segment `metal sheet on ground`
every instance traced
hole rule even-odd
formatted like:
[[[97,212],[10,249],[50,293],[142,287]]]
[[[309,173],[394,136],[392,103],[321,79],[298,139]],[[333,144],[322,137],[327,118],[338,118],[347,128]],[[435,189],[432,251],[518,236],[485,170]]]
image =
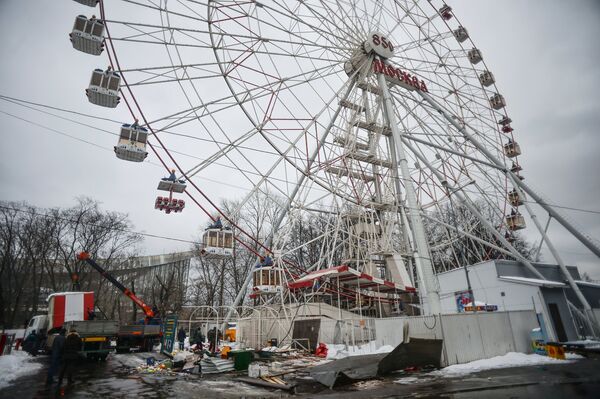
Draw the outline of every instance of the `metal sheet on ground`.
[[[330,388],[336,385],[341,385],[348,382],[367,379],[387,374],[393,371],[411,367],[440,366],[442,346],[443,340],[419,339],[412,338],[409,343],[403,343],[399,345],[390,353],[351,356],[314,367],[310,369],[310,376],[322,384]]]

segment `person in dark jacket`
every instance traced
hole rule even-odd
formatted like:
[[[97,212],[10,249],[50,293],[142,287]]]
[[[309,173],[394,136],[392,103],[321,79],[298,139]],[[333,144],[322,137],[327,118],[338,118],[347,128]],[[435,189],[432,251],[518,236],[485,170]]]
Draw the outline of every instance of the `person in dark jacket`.
[[[181,352],[184,348],[184,344],[186,336],[186,332],[184,328],[180,328],[178,331],[177,338],[178,338],[179,346],[179,350],[181,350]]]
[[[193,341],[197,346],[197,350],[200,350],[200,352],[203,348],[203,343],[205,339],[205,338],[203,335],[200,327],[198,327],[195,332],[193,336]]]
[[[217,327],[213,327],[213,329],[209,330],[207,334],[207,336],[209,343],[209,352],[213,353],[217,352],[219,344],[219,341],[222,336],[220,331],[217,331]]]
[[[35,330],[33,330],[24,341],[23,348],[26,352],[27,351],[30,355],[35,356],[37,355],[38,349],[39,338]]]
[[[60,387],[65,374],[67,374],[69,384],[73,383],[73,371],[78,363],[79,353],[82,347],[82,341],[79,335],[75,329],[71,328],[65,340],[63,354],[61,371],[59,377],[58,386]]]
[[[47,380],[46,384],[52,384],[54,376],[59,369],[62,360],[65,343],[66,338],[65,337],[66,329],[62,328],[59,333],[54,339],[52,344],[51,355],[51,362],[50,366],[48,370]]]

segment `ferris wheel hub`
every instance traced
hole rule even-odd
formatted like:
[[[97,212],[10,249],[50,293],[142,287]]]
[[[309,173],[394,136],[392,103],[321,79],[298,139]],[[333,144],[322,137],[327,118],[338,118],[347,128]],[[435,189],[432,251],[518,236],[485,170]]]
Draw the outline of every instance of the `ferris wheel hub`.
[[[367,54],[374,53],[386,59],[392,58],[394,55],[394,46],[390,40],[383,34],[379,32],[376,31],[369,33],[367,38],[363,44],[363,48]]]

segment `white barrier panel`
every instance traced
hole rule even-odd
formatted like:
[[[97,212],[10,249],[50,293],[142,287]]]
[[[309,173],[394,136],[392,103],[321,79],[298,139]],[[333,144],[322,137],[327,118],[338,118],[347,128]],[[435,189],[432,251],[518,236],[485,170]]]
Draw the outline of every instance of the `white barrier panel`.
[[[409,324],[409,336],[414,338],[435,339],[443,339],[442,364],[447,365],[462,363],[502,355],[512,351],[527,353],[531,353],[530,331],[538,326],[535,314],[532,310],[521,311],[464,313],[433,316],[421,316],[375,319],[362,318],[339,320],[333,320],[329,318],[321,318],[319,342],[357,346],[374,340],[377,348],[385,345],[396,346],[401,343],[404,322]],[[291,343],[292,323],[285,319],[255,317],[238,321],[237,339],[248,347],[260,349],[272,338],[277,338],[280,345]]]

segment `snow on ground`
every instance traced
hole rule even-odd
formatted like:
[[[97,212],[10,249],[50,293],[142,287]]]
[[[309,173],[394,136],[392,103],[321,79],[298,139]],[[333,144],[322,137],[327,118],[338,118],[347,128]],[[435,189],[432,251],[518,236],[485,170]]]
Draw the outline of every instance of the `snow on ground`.
[[[382,353],[387,353],[393,351],[394,347],[387,345],[377,348],[375,341],[370,341],[369,343],[359,346],[347,346],[343,344],[326,344],[328,350],[327,355],[327,359],[341,359],[350,356],[373,354]]]
[[[21,351],[13,351],[12,354],[0,356],[0,388],[7,387],[10,383],[12,381],[22,376],[34,373],[44,366],[38,362],[34,361],[34,358],[25,352]]]
[[[435,375],[445,377],[454,377],[467,374],[493,369],[550,364],[555,364],[567,362],[571,362],[582,357],[574,354],[567,354],[567,360],[560,360],[536,354],[529,354],[510,352],[505,355],[487,359],[477,360],[469,363],[452,365],[437,371],[432,372],[431,375]]]

